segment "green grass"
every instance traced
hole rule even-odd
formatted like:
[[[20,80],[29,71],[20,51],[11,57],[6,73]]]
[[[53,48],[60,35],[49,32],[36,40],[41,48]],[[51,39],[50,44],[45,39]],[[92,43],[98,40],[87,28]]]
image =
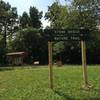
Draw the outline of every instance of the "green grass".
[[[94,87],[87,91],[81,88],[83,83],[82,74],[82,70],[81,66],[72,66],[56,67],[54,69],[54,90],[49,89],[48,86],[48,68],[44,67],[36,68],[16,68],[12,70],[1,70],[0,73],[0,100],[100,100],[100,67],[99,65],[97,66],[89,66],[88,69],[88,76],[90,84],[94,85],[92,86]]]

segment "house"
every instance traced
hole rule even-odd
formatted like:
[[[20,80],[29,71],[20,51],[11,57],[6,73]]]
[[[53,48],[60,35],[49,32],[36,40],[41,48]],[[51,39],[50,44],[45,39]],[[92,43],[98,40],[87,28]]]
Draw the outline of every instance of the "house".
[[[23,65],[25,63],[24,60],[24,58],[29,54],[26,52],[10,52],[12,53],[8,53],[6,54],[7,58],[7,61],[9,65]]]

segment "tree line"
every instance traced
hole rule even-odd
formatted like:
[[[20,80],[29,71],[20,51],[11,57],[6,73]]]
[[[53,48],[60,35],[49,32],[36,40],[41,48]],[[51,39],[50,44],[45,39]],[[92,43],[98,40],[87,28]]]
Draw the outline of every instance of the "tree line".
[[[47,64],[48,62],[48,44],[44,35],[43,32],[39,31],[40,29],[42,30],[43,29],[41,21],[41,19],[43,16],[43,11],[39,12],[39,11],[36,7],[32,6],[30,7],[29,12],[30,13],[25,12],[20,16],[18,15],[16,7],[12,7],[10,4],[5,2],[1,0],[0,3],[0,64],[1,66],[6,64],[6,53],[10,52],[14,52],[25,51],[29,53],[28,57],[25,59],[28,64],[32,64],[32,60],[36,60],[40,61],[40,64]],[[49,20],[50,22],[50,26],[46,27],[47,28],[65,29],[66,28],[82,28],[82,27],[90,29],[91,31],[90,37],[86,43],[87,47],[87,62],[90,64],[96,64],[100,63],[100,35],[99,37],[100,31],[100,1],[88,0],[71,0],[69,5],[59,5],[59,3],[58,2],[54,2],[51,6],[48,7],[48,11],[45,14],[45,19]],[[78,41],[68,41],[64,42],[60,41],[61,42],[54,42],[53,45],[53,61],[62,60],[63,63],[70,64],[80,64],[81,62],[81,53],[80,42]]]

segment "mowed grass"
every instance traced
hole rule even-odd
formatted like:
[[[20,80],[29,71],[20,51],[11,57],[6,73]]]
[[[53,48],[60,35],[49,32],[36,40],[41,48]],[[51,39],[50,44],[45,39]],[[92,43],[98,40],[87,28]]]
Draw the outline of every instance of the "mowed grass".
[[[82,67],[80,66],[70,66],[58,67],[54,67],[54,72],[53,70],[54,78],[54,90],[49,89],[48,86],[48,69],[47,67],[31,68],[17,68],[10,70],[4,70],[0,71],[0,100],[100,100],[100,67],[99,65],[97,66],[88,66],[88,73],[89,83],[94,87],[89,90],[85,90],[81,88],[83,84],[82,71]]]

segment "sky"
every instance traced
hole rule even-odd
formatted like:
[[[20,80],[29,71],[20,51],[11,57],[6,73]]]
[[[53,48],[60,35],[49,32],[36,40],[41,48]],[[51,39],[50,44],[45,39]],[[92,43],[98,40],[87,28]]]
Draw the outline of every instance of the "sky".
[[[21,15],[22,15],[22,14],[24,11],[29,12],[30,5],[31,6],[35,6],[39,11],[43,11],[43,16],[45,13],[46,11],[47,13],[48,7],[49,6],[53,3],[54,0],[4,0],[5,2],[9,2],[10,3],[12,7],[17,7],[18,14]],[[43,18],[42,17],[42,21],[41,19],[44,29],[45,27],[50,25],[50,22],[49,22]],[[64,0],[61,1],[64,2]]]
[[[30,6],[34,6],[38,9],[40,10],[38,11],[42,11],[46,12],[48,8],[48,7],[52,2],[54,0],[5,0],[3,1],[9,2],[12,6],[13,8],[13,6],[16,7],[17,7],[18,13],[19,14],[21,15],[23,12],[23,11],[27,11],[28,13]]]

